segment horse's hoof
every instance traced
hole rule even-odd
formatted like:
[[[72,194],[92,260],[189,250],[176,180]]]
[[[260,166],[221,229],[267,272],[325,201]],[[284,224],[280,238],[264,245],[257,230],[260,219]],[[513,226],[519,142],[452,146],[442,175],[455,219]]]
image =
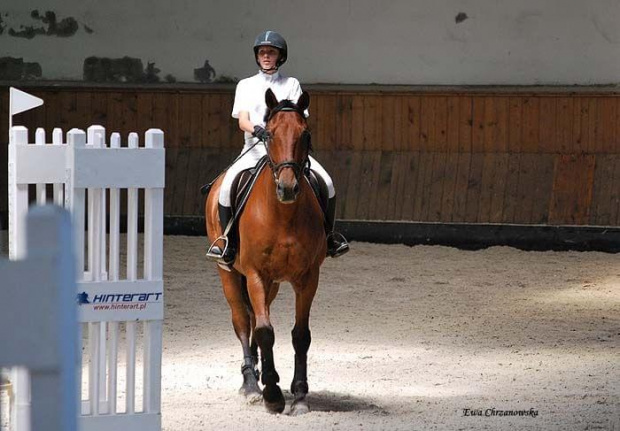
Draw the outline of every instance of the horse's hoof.
[[[305,398],[300,400],[295,400],[291,406],[291,407],[289,415],[292,416],[297,416],[309,413],[310,411],[308,403],[306,399]]]
[[[262,393],[258,387],[250,388],[243,385],[238,392],[245,398],[246,403],[250,405],[254,405],[262,401],[263,397]]]
[[[283,413],[285,406],[285,400],[282,392],[278,385],[272,385],[270,386],[266,386],[263,391],[263,396],[264,404],[267,410],[272,413]]]

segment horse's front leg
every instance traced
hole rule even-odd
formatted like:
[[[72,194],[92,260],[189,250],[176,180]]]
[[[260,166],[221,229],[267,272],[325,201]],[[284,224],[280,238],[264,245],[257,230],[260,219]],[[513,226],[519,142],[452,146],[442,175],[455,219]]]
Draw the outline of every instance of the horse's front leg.
[[[245,280],[237,271],[229,272],[219,269],[225,295],[230,307],[233,326],[236,334],[242,346],[243,354],[243,364],[241,368],[243,379],[243,383],[239,391],[243,395],[244,395],[249,403],[254,404],[262,399],[262,393],[258,383],[258,372],[256,369],[257,362],[255,357],[256,355],[250,344],[251,324],[251,318],[252,316],[248,301]]]
[[[312,272],[300,283],[295,283],[294,286],[296,297],[296,312],[295,325],[292,331],[292,340],[295,352],[295,369],[294,376],[291,386],[291,392],[294,396],[294,401],[291,407],[290,415],[297,415],[307,413],[309,408],[306,396],[309,390],[307,380],[307,355],[311,342],[311,333],[309,327],[309,316],[312,303],[318,286],[319,273],[318,268]]]
[[[277,289],[277,285],[264,281],[258,276],[248,276],[247,280],[248,286],[248,292],[254,313],[256,325],[254,331],[253,337],[261,351],[261,381],[264,385],[263,394],[264,403],[267,410],[273,413],[280,413],[284,410],[285,404],[285,400],[282,392],[278,384],[280,378],[275,368],[273,353],[273,348],[275,341],[275,334],[269,318],[269,306],[275,295],[272,289]]]

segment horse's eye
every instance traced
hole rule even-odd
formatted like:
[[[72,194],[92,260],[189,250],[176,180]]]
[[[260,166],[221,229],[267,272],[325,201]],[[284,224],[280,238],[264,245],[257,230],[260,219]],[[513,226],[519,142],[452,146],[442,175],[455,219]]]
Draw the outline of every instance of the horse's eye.
[[[308,130],[304,130],[301,135],[300,140],[300,141],[302,144],[303,145],[309,149],[311,149],[311,134]]]

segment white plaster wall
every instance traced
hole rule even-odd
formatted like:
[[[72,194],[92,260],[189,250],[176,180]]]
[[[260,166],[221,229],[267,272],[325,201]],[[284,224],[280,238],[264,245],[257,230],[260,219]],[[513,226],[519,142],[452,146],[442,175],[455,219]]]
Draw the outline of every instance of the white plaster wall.
[[[3,0],[0,10],[6,26],[35,23],[30,17],[30,10],[54,10],[59,20],[70,15],[95,31],[89,35],[81,28],[75,36],[67,38],[40,36],[27,40],[0,34],[0,56],[24,57],[24,61],[41,63],[45,79],[81,80],[83,60],[90,55],[117,58],[129,56],[156,63],[162,77],[170,73],[181,82],[194,82],[193,70],[208,60],[218,74],[242,78],[256,71],[250,49],[255,35],[264,29],[279,30],[288,40],[291,52],[285,71],[306,83],[454,85],[469,84],[532,85],[613,84],[620,81],[620,0],[248,0],[112,0],[104,2],[99,0]],[[460,11],[470,17],[458,25],[454,19]]]

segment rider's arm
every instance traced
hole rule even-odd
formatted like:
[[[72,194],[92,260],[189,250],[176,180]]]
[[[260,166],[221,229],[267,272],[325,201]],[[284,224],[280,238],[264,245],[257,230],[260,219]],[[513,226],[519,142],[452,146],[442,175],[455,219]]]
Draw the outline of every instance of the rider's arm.
[[[239,127],[241,130],[251,134],[254,132],[254,124],[250,121],[249,112],[247,111],[241,111],[240,110],[238,119],[239,125]]]

